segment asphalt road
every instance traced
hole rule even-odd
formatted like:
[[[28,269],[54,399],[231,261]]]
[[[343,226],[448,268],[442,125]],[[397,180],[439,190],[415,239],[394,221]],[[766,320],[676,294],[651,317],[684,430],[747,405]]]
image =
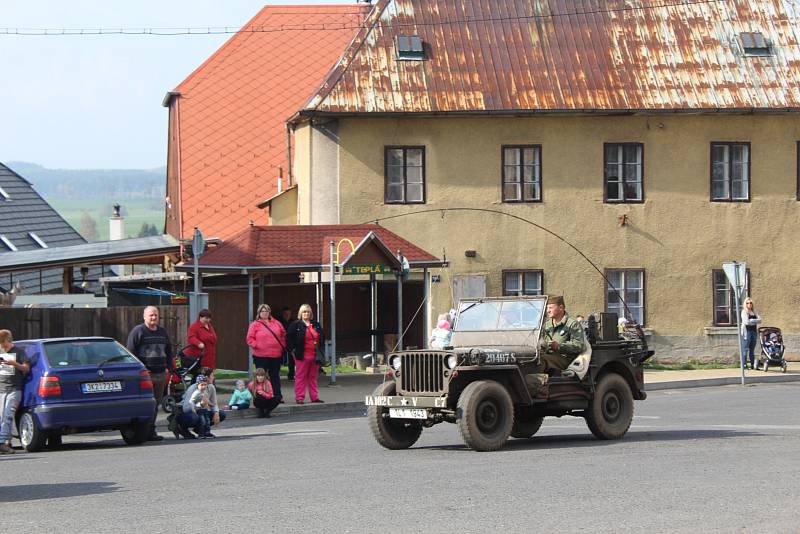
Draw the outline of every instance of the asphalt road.
[[[594,439],[580,418],[549,419],[533,440],[512,440],[503,451],[479,454],[464,448],[454,425],[440,425],[424,432],[416,447],[406,451],[385,451],[374,442],[362,416],[332,420],[275,418],[269,421],[245,420],[217,431],[218,439],[191,442],[168,439],[158,444],[127,448],[113,433],[66,437],[62,450],[0,457],[0,524],[3,532],[173,532],[202,530],[268,532],[793,532],[800,530],[800,383],[654,391],[647,401],[636,403],[636,418],[628,435],[621,441],[603,442]]]

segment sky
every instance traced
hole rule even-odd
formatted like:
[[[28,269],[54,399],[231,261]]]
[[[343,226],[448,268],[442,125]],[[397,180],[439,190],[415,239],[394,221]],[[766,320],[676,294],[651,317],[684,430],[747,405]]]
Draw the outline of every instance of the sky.
[[[324,4],[343,2],[327,0],[224,0],[0,0],[0,162],[26,161],[52,168],[86,169],[91,168],[126,168],[147,169],[165,166],[166,158],[168,112],[161,104],[165,94],[176,86],[228,39],[231,35],[110,35],[28,36],[6,34],[6,28],[90,29],[103,28],[170,28],[241,27],[266,4]]]

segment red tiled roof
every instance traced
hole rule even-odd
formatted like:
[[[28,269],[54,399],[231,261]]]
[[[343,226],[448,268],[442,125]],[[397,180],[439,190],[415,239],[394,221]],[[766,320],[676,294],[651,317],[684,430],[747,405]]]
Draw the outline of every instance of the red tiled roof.
[[[199,263],[205,267],[276,268],[294,266],[326,266],[330,260],[330,240],[336,243],[345,238],[351,240],[356,248],[372,231],[393,255],[399,250],[412,266],[416,264],[442,264],[441,260],[387,229],[376,224],[345,225],[250,226],[202,256]],[[349,246],[344,245],[340,249],[342,262],[351,251]]]
[[[265,212],[255,205],[276,193],[279,167],[283,167],[284,179],[288,176],[285,121],[303,104],[319,85],[354,36],[369,9],[367,5],[272,5],[263,8],[260,12],[177,87],[180,154],[181,206],[185,237],[191,237],[192,228],[198,225],[206,236],[229,238],[252,220],[266,219]]]

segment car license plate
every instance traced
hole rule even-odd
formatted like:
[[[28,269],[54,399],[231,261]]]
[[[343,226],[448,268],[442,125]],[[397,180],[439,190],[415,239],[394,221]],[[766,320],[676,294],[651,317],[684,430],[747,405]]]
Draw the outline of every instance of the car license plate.
[[[389,408],[389,416],[392,418],[419,419],[427,419],[427,410],[423,409],[399,408]]]
[[[82,383],[82,391],[85,393],[92,393],[111,392],[122,391],[122,386],[120,381],[105,381],[107,382],[102,382]]]

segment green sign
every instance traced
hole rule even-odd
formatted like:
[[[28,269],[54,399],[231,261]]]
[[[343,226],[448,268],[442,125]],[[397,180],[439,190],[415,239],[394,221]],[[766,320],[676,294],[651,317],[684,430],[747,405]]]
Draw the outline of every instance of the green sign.
[[[347,275],[359,275],[382,274],[395,274],[395,270],[389,265],[377,264],[369,264],[367,265],[348,265],[343,268],[342,274]]]

